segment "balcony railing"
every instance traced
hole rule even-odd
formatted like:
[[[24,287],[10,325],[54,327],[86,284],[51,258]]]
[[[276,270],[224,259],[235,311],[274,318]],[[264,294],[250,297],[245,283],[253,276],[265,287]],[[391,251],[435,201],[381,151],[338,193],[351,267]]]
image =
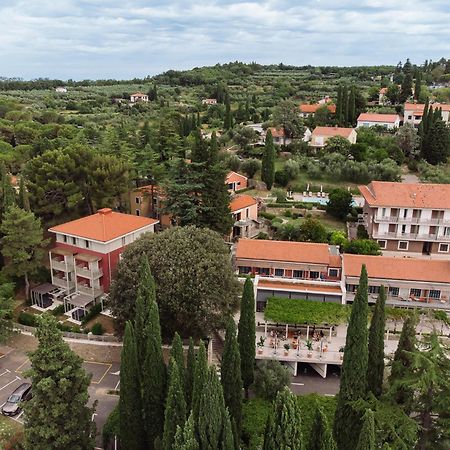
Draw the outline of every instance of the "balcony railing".
[[[374,230],[373,235],[373,239],[379,239],[392,238],[400,240],[404,239],[405,240],[427,240],[425,241],[435,240],[450,241],[450,235],[436,234],[411,233],[391,232],[387,232],[381,233]]]
[[[69,263],[67,264],[63,261],[58,260],[54,258],[52,258],[51,261],[51,267],[54,269],[59,270],[65,272],[73,271],[74,267],[72,266],[74,265]]]
[[[96,288],[77,283],[77,291],[83,294],[94,297],[97,297],[103,294],[103,289],[98,287]]]
[[[102,270],[98,269],[92,270],[87,267],[82,267],[77,265],[76,268],[76,275],[84,278],[91,279],[96,279],[100,278],[103,274]]]
[[[53,276],[52,283],[53,284],[58,287],[60,287],[66,289],[71,289],[75,287],[75,285],[74,281],[69,281],[62,278],[61,277]]]
[[[260,280],[265,280],[277,282],[285,282],[287,281],[302,284],[314,282],[315,283],[325,285],[332,283],[333,284],[340,284],[340,277],[333,277],[325,276],[321,278],[302,278],[282,276],[270,275],[259,275]],[[243,275],[245,274],[240,274]]]
[[[382,216],[374,215],[374,222],[393,223],[402,223],[413,224],[436,225],[450,225],[450,221],[442,218],[430,218],[412,217],[390,216]]]

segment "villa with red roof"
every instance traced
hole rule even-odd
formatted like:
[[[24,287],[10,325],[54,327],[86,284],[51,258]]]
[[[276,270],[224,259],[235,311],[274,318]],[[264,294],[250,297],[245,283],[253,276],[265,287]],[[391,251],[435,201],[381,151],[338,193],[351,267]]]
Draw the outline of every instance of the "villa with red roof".
[[[130,99],[131,103],[144,102],[148,102],[149,100],[149,98],[147,94],[144,94],[140,92],[138,92],[130,95]]]
[[[55,235],[56,242],[54,248],[49,251],[51,282],[54,287],[59,288],[60,294],[64,295],[65,311],[80,310],[85,311],[87,306],[96,302],[108,292],[114,271],[125,247],[133,242],[145,233],[153,233],[158,220],[150,218],[115,212],[108,208],[99,209],[95,214],[52,227],[48,230]]]
[[[321,102],[314,104],[302,104],[299,106],[300,112],[300,116],[305,118],[314,115],[318,109],[326,105],[326,106],[328,110],[331,114],[335,114],[336,110],[336,105],[331,103],[326,104],[324,103],[319,103]]]
[[[234,223],[230,238],[233,239],[237,239],[242,237],[249,238],[256,236],[259,232],[258,209],[258,201],[249,195],[240,195],[233,198],[230,203],[230,208]]]
[[[380,126],[384,127],[388,129],[394,129],[400,127],[400,117],[396,114],[389,114],[367,113],[361,113],[357,120],[357,128],[364,127]]]
[[[292,299],[339,303],[344,304],[353,302],[358,285],[362,265],[365,264],[368,274],[369,303],[374,303],[382,285],[387,289],[387,304],[397,306],[431,307],[437,309],[450,310],[450,260],[431,260],[346,254],[341,254],[336,246],[318,243],[242,239],[238,241],[234,261],[236,272],[243,276],[253,275],[256,299],[256,308],[258,312],[264,311],[267,299],[271,297],[284,297]]]
[[[317,126],[312,133],[311,138],[309,145],[315,147],[324,147],[328,139],[332,137],[339,136],[343,137],[348,140],[351,144],[355,144],[357,137],[357,132],[352,128],[333,127]]]
[[[364,198],[363,210],[365,223],[369,236],[373,239],[377,240],[384,253],[394,256],[403,256],[428,257],[450,259],[450,184],[401,183],[373,181],[366,186],[359,186],[359,190]]]
[[[244,189],[248,188],[248,178],[245,176],[236,172],[232,171],[230,171],[227,175],[225,181],[225,183],[228,187],[228,191],[231,193]]]
[[[412,124],[413,126],[417,128],[422,120],[423,113],[425,108],[425,104],[411,103],[405,103],[404,108],[404,117],[403,122]],[[436,109],[441,109],[443,119],[446,124],[450,126],[450,105],[448,104],[433,103],[431,105],[433,110]]]

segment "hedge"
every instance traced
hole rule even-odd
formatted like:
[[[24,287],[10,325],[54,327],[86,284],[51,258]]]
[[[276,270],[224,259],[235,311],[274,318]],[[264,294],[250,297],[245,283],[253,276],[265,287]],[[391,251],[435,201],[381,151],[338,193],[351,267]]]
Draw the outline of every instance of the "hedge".
[[[36,322],[36,316],[32,314],[23,311],[19,313],[18,319],[18,323],[23,325],[32,327],[36,327],[37,323]]]
[[[100,314],[102,310],[102,306],[101,303],[98,303],[91,307],[91,308],[88,313],[84,316],[83,317],[81,322],[84,325],[99,314]]]

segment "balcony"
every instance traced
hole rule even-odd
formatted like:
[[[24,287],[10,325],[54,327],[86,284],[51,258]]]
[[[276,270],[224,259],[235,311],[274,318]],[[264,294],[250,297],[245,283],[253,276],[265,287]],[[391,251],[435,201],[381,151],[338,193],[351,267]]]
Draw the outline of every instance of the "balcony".
[[[437,234],[410,233],[392,232],[388,232],[380,233],[373,230],[373,239],[377,239],[381,240],[385,239],[408,240],[431,241],[450,241],[450,236],[448,236]]]
[[[92,297],[95,298],[103,294],[104,293],[102,288],[101,287],[97,287],[95,288],[81,284],[77,283],[77,290],[79,293],[87,295]]]
[[[52,280],[52,284],[53,284],[58,287],[65,289],[69,289],[70,290],[74,288],[75,286],[75,282],[66,280],[64,278],[56,276],[53,276]]]
[[[432,218],[412,217],[390,216],[381,216],[375,215],[373,217],[375,222],[380,223],[402,223],[407,224],[440,225],[450,225],[449,221],[442,218]]]
[[[73,268],[73,264],[67,263],[63,260],[63,261],[53,258],[51,260],[51,268],[56,269],[54,270],[59,270],[63,272],[68,272],[73,271],[74,267]]]
[[[91,279],[97,279],[104,275],[101,269],[95,269],[92,270],[87,267],[85,267],[77,265],[76,268],[76,275],[84,278]]]

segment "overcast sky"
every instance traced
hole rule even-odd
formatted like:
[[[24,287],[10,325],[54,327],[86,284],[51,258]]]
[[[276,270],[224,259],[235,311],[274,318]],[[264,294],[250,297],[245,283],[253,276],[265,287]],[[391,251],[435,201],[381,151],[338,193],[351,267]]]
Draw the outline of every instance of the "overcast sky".
[[[44,77],[68,79],[101,78],[130,78],[156,74],[169,69],[183,69],[238,60],[246,62],[324,65],[350,65],[395,64],[409,56],[413,62],[420,63],[429,58],[436,60],[443,56],[450,57],[450,0],[262,0],[258,1],[208,0],[0,0],[0,76],[31,78]]]

